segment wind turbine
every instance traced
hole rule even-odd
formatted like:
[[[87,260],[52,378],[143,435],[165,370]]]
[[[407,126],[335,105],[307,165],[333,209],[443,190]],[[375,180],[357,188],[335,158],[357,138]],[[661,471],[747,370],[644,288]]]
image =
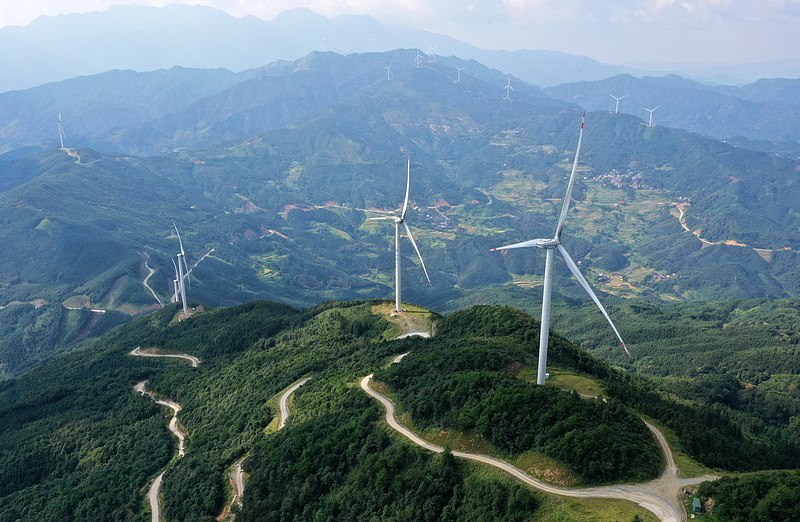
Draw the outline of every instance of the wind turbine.
[[[386,70],[387,68],[387,80],[391,80],[391,73],[392,75],[391,69],[393,61],[392,63],[391,61],[389,65],[384,67]]]
[[[417,49],[417,54],[415,58],[415,67],[417,67],[418,68],[423,59],[423,57],[419,49]]]
[[[492,249],[492,251],[531,247],[546,249],[546,256],[540,336],[537,383],[544,386],[546,378],[546,368],[548,345],[552,286],[553,282],[553,268],[554,250],[558,249],[571,272],[593,300],[607,320],[616,334],[629,357],[630,355],[618,331],[604,308],[584,277],[580,272],[577,265],[568,253],[562,244],[561,238],[571,198],[582,140],[585,117],[585,113],[581,121],[581,128],[575,157],[566,193],[562,205],[554,237],[550,239],[535,239]]]
[[[63,132],[62,123],[61,113],[59,111],[58,116],[58,127],[60,142],[60,148],[64,150],[64,142],[65,136]]]
[[[653,112],[661,106],[659,105],[652,109],[643,108],[643,110],[647,111],[651,114],[650,115],[648,126],[652,127],[653,125]]]
[[[181,237],[175,223],[173,221],[173,225],[179,241],[180,247],[180,252],[177,256],[178,260],[177,262],[179,289],[180,291],[184,314],[188,313],[186,294],[186,282],[188,278],[188,268],[186,261],[184,247],[183,248]],[[187,273],[184,275],[184,269],[186,269]]]
[[[400,225],[402,224],[405,228],[407,235],[417,254],[429,285],[432,285],[421,255],[410,229],[405,220],[408,207],[409,194],[410,188],[410,171],[411,161],[409,155],[408,159],[407,178],[407,184],[403,208],[400,216],[386,216],[371,218],[369,220],[389,220],[394,221],[395,229],[395,312],[400,313],[403,311],[401,305],[401,259],[400,236]]]
[[[321,39],[323,40],[324,44],[324,50],[327,51],[327,44],[328,36],[326,33]]]
[[[436,51],[437,47],[434,47],[431,45],[427,54],[428,54],[429,58],[429,62],[435,62],[436,60]]]
[[[619,103],[620,100],[628,96],[627,94],[620,97],[617,97],[611,94],[608,95],[610,96],[616,100],[615,113],[618,113]]]
[[[465,67],[457,67],[457,78],[456,83],[460,83],[461,79],[461,71],[467,68]]]
[[[375,50],[375,42],[377,39],[378,38],[374,36],[370,36],[369,39],[371,43],[371,51],[374,52]]]
[[[506,92],[505,99],[510,99],[509,94],[510,96],[510,91],[516,90],[511,86],[510,81],[510,77],[508,77],[508,82],[506,86],[504,88]]]

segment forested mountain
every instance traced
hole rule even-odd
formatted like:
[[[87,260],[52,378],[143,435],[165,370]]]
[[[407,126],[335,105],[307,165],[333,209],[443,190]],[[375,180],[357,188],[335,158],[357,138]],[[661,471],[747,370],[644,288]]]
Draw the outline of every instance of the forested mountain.
[[[75,146],[87,142],[90,136],[118,128],[124,128],[181,111],[198,99],[212,95],[240,82],[260,76],[261,72],[252,70],[237,74],[223,69],[188,69],[177,67],[171,69],[140,73],[130,70],[114,70],[90,76],[83,76],[22,90],[0,93],[0,155],[25,147],[51,148],[59,145],[58,116],[62,116],[66,145]]]
[[[191,264],[207,254],[193,272],[190,298],[214,305],[232,305],[256,298],[275,299],[296,306],[308,306],[328,298],[349,299],[391,295],[393,248],[392,231],[367,218],[399,208],[404,193],[406,154],[413,158],[410,221],[434,283],[429,288],[410,249],[404,251],[406,298],[446,312],[477,302],[516,303],[536,295],[543,260],[532,252],[489,253],[498,245],[551,234],[574,152],[581,111],[520,82],[504,99],[507,76],[475,65],[475,77],[441,62],[414,64],[415,51],[397,51],[383,55],[339,55],[318,52],[292,64],[275,64],[265,79],[244,81],[143,127],[139,143],[164,143],[144,128],[170,120],[170,138],[195,143],[244,133],[262,124],[276,129],[198,151],[182,150],[164,156],[144,158],[80,148],[52,149],[30,157],[1,163],[0,236],[6,250],[0,261],[0,303],[43,301],[55,304],[72,299],[84,306],[134,313],[169,302],[174,275],[171,260],[178,248],[172,221],[181,229]],[[588,113],[583,154],[565,241],[597,289],[623,297],[643,297],[651,300],[786,297],[800,294],[796,275],[800,237],[797,164],[675,129],[648,126],[628,114]],[[557,293],[579,295],[564,266],[559,265]],[[253,104],[236,104],[245,93],[252,93]],[[133,139],[135,126],[118,134]],[[204,132],[189,132],[202,121]]]
[[[676,76],[638,78],[625,74],[596,81],[586,81],[549,87],[544,90],[550,95],[581,106],[589,110],[615,110],[617,101],[611,95],[620,98],[619,111],[649,120],[649,113],[643,108],[652,109],[658,107],[653,116],[654,124],[683,129],[703,135],[722,139],[741,137],[757,140],[797,143],[800,139],[800,133],[795,123],[800,117],[800,79],[762,79],[746,86],[710,86]]]
[[[378,311],[386,302],[326,303],[304,311],[275,303],[255,302],[235,307],[201,311],[178,322],[179,308],[173,305],[126,324],[85,350],[64,357],[20,378],[0,384],[0,485],[0,518],[14,520],[149,520],[145,499],[148,482],[164,468],[163,503],[166,520],[209,520],[219,515],[228,498],[226,471],[242,456],[249,475],[238,520],[393,517],[399,520],[472,520],[478,513],[486,520],[594,520],[597,504],[568,502],[520,487],[510,479],[448,455],[436,456],[388,434],[378,405],[355,384],[371,372],[386,385],[409,420],[427,433],[465,434],[485,451],[511,461],[521,455],[580,484],[642,480],[659,474],[662,464],[654,439],[637,415],[642,412],[676,432],[676,445],[703,464],[727,471],[798,466],[800,448],[785,423],[765,428],[757,417],[737,412],[718,402],[705,403],[688,393],[678,395],[608,366],[554,333],[551,337],[551,372],[568,371],[596,383],[606,400],[583,399],[554,385],[539,387],[526,380],[527,369],[536,365],[531,343],[538,335],[538,321],[510,307],[475,307],[445,317],[423,313],[437,322],[434,338],[390,340],[399,331]],[[156,398],[168,398],[180,404],[179,422],[187,437],[185,457],[174,460],[175,448],[159,406],[133,388],[144,380]],[[312,378],[294,394],[288,426],[274,433],[277,394],[304,377]],[[155,353],[189,353],[202,360],[196,369],[182,361],[130,355],[137,346]],[[403,361],[385,368],[392,356],[408,352]],[[537,409],[545,409],[550,422],[542,424]]]
[[[295,62],[278,61],[262,67],[235,74],[223,69],[212,70],[175,68],[148,73],[118,70],[49,84],[25,90],[0,93],[0,150],[8,159],[59,146],[58,117],[62,117],[62,127],[66,137],[65,145],[144,156],[168,153],[180,148],[199,149],[226,141],[245,139],[259,133],[291,125],[334,104],[344,102],[362,93],[387,76],[386,67],[391,64],[395,75],[411,68],[418,59],[416,50],[397,50],[389,53],[373,53],[348,57],[329,52],[314,52]],[[507,82],[507,75],[473,60],[466,61],[455,57],[437,57],[437,64],[425,63],[431,67],[467,67],[469,77],[498,85]],[[517,91],[547,99],[538,88],[515,80]]]

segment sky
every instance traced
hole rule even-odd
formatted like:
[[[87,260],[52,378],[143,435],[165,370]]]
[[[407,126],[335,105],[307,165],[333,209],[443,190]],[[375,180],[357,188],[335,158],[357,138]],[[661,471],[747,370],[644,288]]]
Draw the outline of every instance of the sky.
[[[368,14],[385,24],[398,23],[437,33],[445,34],[487,49],[540,49],[561,51],[615,64],[670,63],[751,63],[800,58],[800,0],[268,0],[198,0],[186,2],[150,0],[0,0],[0,27],[11,25],[26,25],[38,16],[103,11],[116,4],[135,4],[157,6],[178,3],[215,7],[237,17],[251,15],[269,21],[285,10],[297,7],[307,7],[330,18],[340,14]]]

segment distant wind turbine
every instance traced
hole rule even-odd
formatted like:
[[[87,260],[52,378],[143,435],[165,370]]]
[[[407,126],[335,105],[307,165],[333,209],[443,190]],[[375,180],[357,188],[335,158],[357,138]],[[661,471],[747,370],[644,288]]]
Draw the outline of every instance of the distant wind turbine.
[[[530,247],[536,247],[546,250],[546,258],[544,280],[543,296],[538,365],[537,384],[544,385],[547,376],[546,370],[549,335],[551,298],[553,279],[553,268],[554,250],[558,249],[571,272],[596,304],[611,326],[629,357],[631,357],[624,342],[608,314],[575,263],[562,244],[561,237],[568,211],[575,179],[582,139],[585,115],[581,121],[581,128],[575,157],[566,193],[562,205],[554,237],[550,239],[535,239],[492,249],[494,251]]]
[[[408,237],[417,254],[429,285],[432,285],[421,255],[410,229],[406,221],[406,216],[408,205],[410,186],[410,170],[411,162],[410,155],[408,159],[407,176],[407,184],[403,208],[400,216],[386,216],[371,218],[369,220],[387,220],[394,221],[395,227],[395,312],[398,313],[402,312],[401,301],[401,259],[400,236],[400,225],[404,226]]]
[[[436,52],[437,48],[432,46],[429,46],[428,57],[429,55],[429,62],[435,62],[436,60]]]
[[[180,234],[175,223],[173,221],[173,225],[179,241],[180,248],[180,252],[177,256],[178,279],[179,287],[184,314],[188,313],[186,293],[186,284],[188,277],[188,267],[186,261],[185,253]],[[186,269],[186,273],[184,273],[184,269]]]
[[[642,109],[649,112],[650,114],[650,116],[648,126],[652,127],[653,125],[653,112],[661,106],[659,105],[652,109],[644,108]]]
[[[461,71],[467,68],[465,67],[457,67],[457,78],[456,83],[460,83],[461,81]]]
[[[615,96],[611,94],[608,95],[610,96],[616,100],[615,113],[618,113],[619,105],[619,101],[624,98],[628,96],[627,94],[620,97]]]
[[[415,59],[415,67],[419,67],[423,59],[423,57],[419,49],[417,49],[417,53]]]
[[[327,51],[327,44],[328,36],[327,34],[323,36],[322,39],[324,43],[324,50]]]
[[[505,99],[510,99],[510,91],[514,91],[515,89],[511,86],[510,81],[510,77],[508,77],[508,82],[504,89],[506,92]]]
[[[65,137],[62,126],[62,119],[60,111],[58,114],[58,127],[60,142],[60,148],[64,150],[64,141]]]
[[[371,51],[374,52],[375,50],[375,42],[377,39],[378,38],[374,36],[370,36],[369,39],[371,43]]]
[[[389,65],[384,67],[387,71],[387,80],[391,80],[392,71],[391,69],[393,61],[392,63],[391,61]]]

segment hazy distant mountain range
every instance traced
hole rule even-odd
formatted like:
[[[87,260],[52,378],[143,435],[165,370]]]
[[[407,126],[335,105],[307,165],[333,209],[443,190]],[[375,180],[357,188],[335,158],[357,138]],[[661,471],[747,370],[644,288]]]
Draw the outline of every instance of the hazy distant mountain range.
[[[796,142],[800,140],[800,128],[796,125],[800,118],[800,79],[762,79],[743,87],[723,86],[713,87],[672,75],[662,78],[649,77],[637,78],[626,74],[611,77],[600,81],[571,83],[546,88],[545,92],[551,96],[577,104],[589,110],[615,110],[616,102],[613,96],[622,97],[619,103],[620,111],[635,115],[649,121],[649,114],[645,109],[657,108],[653,115],[654,124],[680,128],[721,139],[740,136],[753,140],[763,140]]]
[[[475,61],[451,56],[430,58],[412,49],[381,53],[367,53],[354,60],[333,52],[314,52],[297,61],[277,61],[259,68],[234,73],[226,69],[189,69],[180,67],[143,73],[117,70],[50,83],[28,89],[0,93],[0,158],[22,157],[58,145],[57,115],[61,114],[68,144],[143,156],[169,153],[179,148],[201,149],[220,142],[241,139],[296,122],[329,104],[344,101],[370,88],[375,82],[385,78],[390,63],[395,74],[419,65],[443,67],[456,80],[459,67],[464,77],[493,83],[494,95],[504,96],[503,85],[511,80],[516,93],[540,98],[551,104],[569,104],[589,110],[614,110],[617,95],[620,111],[648,120],[647,108],[657,107],[652,120],[659,125],[680,128],[743,146],[792,158],[800,157],[800,131],[795,123],[800,117],[800,80],[766,79],[741,87],[712,87],[675,76],[636,78],[625,73],[601,80],[563,84],[542,89]],[[342,63],[359,63],[357,70],[340,70]]]
[[[236,18],[216,9],[198,6],[171,5],[161,8],[138,6],[115,6],[104,12],[41,17],[25,27],[7,27],[0,29],[0,91],[32,87],[43,83],[119,69],[147,71],[178,66],[193,68],[225,68],[234,71],[257,68],[278,60],[295,60],[313,51],[331,50],[342,54],[389,50],[399,48],[416,48],[442,56],[458,55],[466,59],[474,59],[538,85],[552,85],[572,81],[603,78],[629,70],[600,63],[590,59],[553,51],[487,51],[449,37],[400,26],[385,26],[369,16],[342,15],[329,19],[304,8],[289,10],[271,21],[263,21],[254,17]]]

